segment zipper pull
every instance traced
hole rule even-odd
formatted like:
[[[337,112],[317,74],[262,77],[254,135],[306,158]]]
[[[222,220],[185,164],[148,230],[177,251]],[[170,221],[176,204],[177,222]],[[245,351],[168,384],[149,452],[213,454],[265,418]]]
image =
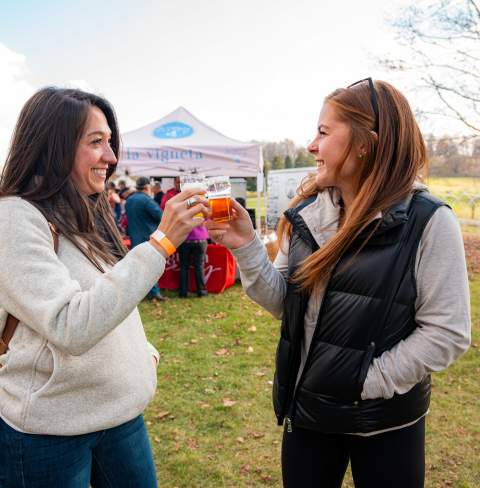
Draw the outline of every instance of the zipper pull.
[[[287,431],[288,433],[292,433],[293,431],[291,419],[287,417],[286,419],[287,427]]]

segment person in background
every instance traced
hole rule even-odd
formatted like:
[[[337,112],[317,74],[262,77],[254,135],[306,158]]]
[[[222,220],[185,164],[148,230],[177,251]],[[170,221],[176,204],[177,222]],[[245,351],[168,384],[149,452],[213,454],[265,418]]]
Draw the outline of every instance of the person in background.
[[[272,264],[243,207],[234,201],[235,219],[229,223],[207,222],[211,238],[232,249],[241,271],[242,283],[247,295],[282,321],[273,386],[273,402],[279,426],[283,423],[282,468],[284,488],[340,488],[349,462],[356,488],[423,488],[425,475],[425,418],[430,407],[431,373],[442,371],[469,348],[471,337],[469,287],[461,229],[453,211],[416,180],[427,160],[425,143],[407,99],[390,84],[369,78],[336,90],[325,98],[313,139],[307,148],[317,162],[317,172],[305,179],[278,226],[280,251]]]
[[[193,217],[201,212],[206,218],[209,206],[198,191],[186,190],[168,202],[160,224],[149,240],[127,252],[113,218],[107,197],[106,184],[116,169],[120,143],[120,133],[113,108],[106,99],[80,90],[49,87],[35,93],[21,110],[0,182],[0,380],[0,488],[153,488],[157,486],[155,466],[142,413],[156,392],[158,351],[147,341],[137,305],[164,272],[167,258],[202,219]]]
[[[121,201],[120,197],[117,192],[115,184],[113,181],[110,181],[107,186],[108,190],[108,201],[115,219],[117,226],[119,225],[121,214]]]
[[[125,203],[125,211],[127,218],[127,232],[131,240],[131,247],[133,248],[149,240],[150,236],[159,225],[162,215],[162,211],[158,205],[154,202],[152,190],[149,178],[142,176],[136,180],[136,190],[133,194],[129,195]],[[167,299],[162,294],[156,282],[146,297],[151,300],[157,300],[164,301]]]
[[[153,192],[153,197],[156,203],[161,207],[161,203],[164,195],[164,193],[161,188],[161,181],[155,181],[152,188]]]
[[[160,207],[161,205],[162,210],[164,209],[167,201],[174,196],[179,193],[180,193],[180,178],[181,177],[177,176],[174,179],[174,186],[168,190],[166,192],[162,197]]]
[[[248,209],[246,206],[246,202],[245,198],[241,197],[238,197],[234,199],[245,209],[246,209],[250,216],[254,229],[256,229],[255,210],[253,209]]]
[[[127,185],[125,181],[126,180],[119,180],[118,183],[118,193],[120,197],[121,198],[125,199],[124,194],[124,193],[129,191],[130,188]]]
[[[178,249],[180,268],[179,297],[183,298],[187,298],[188,294],[188,286],[190,262],[193,264],[197,297],[203,297],[209,295],[206,289],[205,280],[204,266],[208,242],[208,232],[205,226],[201,225],[194,229],[188,236],[186,240]],[[180,178],[177,176],[174,181],[174,187],[167,191],[162,200],[162,209],[164,208],[169,199],[170,199],[180,192]]]

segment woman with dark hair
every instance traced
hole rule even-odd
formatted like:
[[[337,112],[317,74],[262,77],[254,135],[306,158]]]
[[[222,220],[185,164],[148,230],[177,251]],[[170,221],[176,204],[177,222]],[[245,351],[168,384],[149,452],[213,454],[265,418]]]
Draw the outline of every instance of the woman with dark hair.
[[[235,203],[236,219],[228,224],[209,222],[209,236],[234,250],[246,294],[282,321],[280,341],[277,348],[273,398],[278,424],[285,423],[282,451],[282,469],[285,488],[340,487],[349,461],[356,488],[419,488],[424,486],[425,416],[428,412],[431,387],[430,374],[444,369],[468,348],[470,341],[469,289],[461,231],[453,212],[416,180],[426,162],[425,144],[406,98],[389,83],[367,79],[327,96],[320,114],[316,135],[308,148],[317,161],[317,171],[303,183],[278,227],[280,249],[274,264],[269,263],[264,247],[255,235],[247,212]]]
[[[0,183],[0,269],[0,486],[17,487],[152,487],[156,486],[155,470],[142,413],[155,393],[158,353],[147,341],[136,306],[152,287],[164,270],[166,258],[203,219],[193,218],[196,212],[208,213],[203,197],[194,191],[183,191],[168,203],[161,223],[148,242],[138,246],[127,254],[109,206],[106,185],[116,166],[119,150],[119,132],[113,108],[103,98],[77,90],[46,88],[34,94],[21,111]]]

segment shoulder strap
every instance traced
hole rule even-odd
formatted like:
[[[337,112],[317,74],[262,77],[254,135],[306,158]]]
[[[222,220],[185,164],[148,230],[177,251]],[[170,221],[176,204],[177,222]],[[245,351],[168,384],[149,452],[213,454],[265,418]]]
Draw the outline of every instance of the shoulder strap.
[[[18,325],[19,321],[17,318],[10,314],[8,314],[5,326],[2,335],[0,339],[0,355],[5,354],[8,350],[9,343],[13,336]],[[53,239],[54,243],[54,249],[57,254],[58,249],[59,241],[58,232],[55,227],[52,223],[48,222],[49,227],[52,234]]]

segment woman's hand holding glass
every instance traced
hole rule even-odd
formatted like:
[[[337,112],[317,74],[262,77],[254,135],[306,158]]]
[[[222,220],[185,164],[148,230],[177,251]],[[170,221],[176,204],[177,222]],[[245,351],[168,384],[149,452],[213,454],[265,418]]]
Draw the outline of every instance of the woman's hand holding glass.
[[[233,217],[231,221],[227,222],[218,222],[210,220],[206,223],[210,238],[216,242],[221,244],[231,249],[235,249],[244,246],[253,240],[255,236],[255,231],[252,224],[250,216],[245,208],[244,208],[236,201],[232,199]]]
[[[203,224],[208,217],[209,211],[208,200],[204,197],[205,191],[198,188],[192,188],[183,191],[171,198],[166,204],[158,229],[165,234],[165,235],[176,248],[182,243],[193,229]],[[198,202],[192,205],[193,200],[190,199],[194,199]],[[201,218],[197,214],[202,214]]]

